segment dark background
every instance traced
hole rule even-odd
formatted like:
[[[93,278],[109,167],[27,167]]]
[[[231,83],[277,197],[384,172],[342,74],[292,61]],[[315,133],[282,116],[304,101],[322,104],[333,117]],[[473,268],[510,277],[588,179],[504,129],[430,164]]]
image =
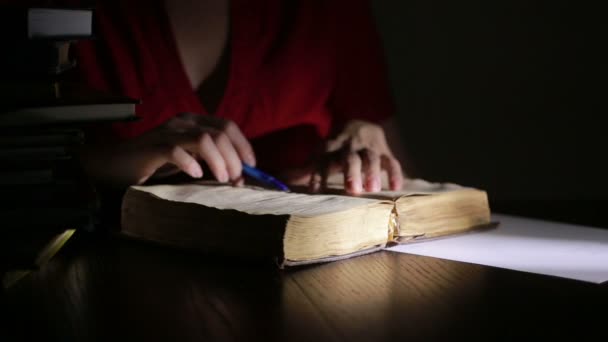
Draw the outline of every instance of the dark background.
[[[608,226],[608,221],[604,216],[606,202],[605,131],[605,63],[599,49],[606,44],[605,18],[601,19],[599,5],[589,5],[584,2],[521,0],[468,1],[431,0],[385,1],[372,1],[379,31],[383,40],[404,140],[410,161],[408,169],[410,175],[437,181],[450,181],[487,189],[494,210],[604,226]]]
[[[449,181],[488,190],[493,210],[608,227],[608,195],[604,117],[608,112],[605,102],[606,59],[600,52],[607,42],[606,20],[599,2],[557,0],[551,1],[529,0],[371,0],[385,49],[389,73],[409,162],[405,169],[409,175],[436,181]],[[40,0],[36,3],[49,3],[53,1]]]

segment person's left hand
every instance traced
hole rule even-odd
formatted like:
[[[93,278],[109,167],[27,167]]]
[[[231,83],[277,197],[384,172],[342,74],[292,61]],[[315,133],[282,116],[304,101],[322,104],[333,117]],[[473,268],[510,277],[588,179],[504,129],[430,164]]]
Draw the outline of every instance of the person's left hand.
[[[310,189],[314,192],[322,190],[329,175],[336,172],[343,172],[346,192],[352,194],[359,194],[365,191],[374,192],[381,190],[381,174],[382,170],[387,171],[390,190],[400,190],[403,184],[403,173],[400,162],[395,158],[388,144],[384,131],[381,126],[373,123],[357,120],[353,120],[348,123],[340,134],[326,143],[325,154],[310,178]]]

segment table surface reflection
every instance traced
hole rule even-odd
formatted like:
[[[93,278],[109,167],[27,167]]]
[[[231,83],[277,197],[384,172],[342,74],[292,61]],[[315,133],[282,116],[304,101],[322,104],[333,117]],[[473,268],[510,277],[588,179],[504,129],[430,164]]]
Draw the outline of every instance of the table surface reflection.
[[[136,242],[100,236],[80,236],[69,244],[53,261],[4,293],[5,335],[20,340],[35,338],[66,341],[104,341],[123,340],[140,341],[273,340],[431,340],[453,338],[511,339],[533,337],[608,337],[602,324],[608,296],[607,286],[412,255],[382,252],[327,264],[282,270],[270,265],[189,253]]]

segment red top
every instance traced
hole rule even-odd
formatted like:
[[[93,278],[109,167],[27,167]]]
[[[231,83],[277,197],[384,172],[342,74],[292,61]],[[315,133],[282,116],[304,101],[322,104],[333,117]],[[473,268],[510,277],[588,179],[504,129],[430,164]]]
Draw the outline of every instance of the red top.
[[[222,99],[214,115],[233,120],[252,142],[260,166],[270,171],[302,165],[309,160],[314,149],[346,120],[356,118],[378,121],[392,114],[393,110],[384,68],[381,49],[367,3],[362,0],[302,1],[262,0],[232,0],[231,6],[229,79]],[[111,130],[113,136],[120,138],[134,137],[157,126],[180,112],[207,113],[196,93],[192,88],[182,65],[162,0],[146,1],[98,1],[97,39],[77,44],[77,56],[82,77],[93,87],[141,99],[136,111],[141,121],[114,124]]]

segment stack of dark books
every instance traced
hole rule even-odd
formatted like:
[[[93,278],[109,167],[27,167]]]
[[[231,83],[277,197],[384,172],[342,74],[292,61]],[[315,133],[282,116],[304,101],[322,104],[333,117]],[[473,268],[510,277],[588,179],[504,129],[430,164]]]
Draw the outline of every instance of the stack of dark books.
[[[2,11],[4,30],[0,35],[5,36],[6,48],[0,55],[7,70],[0,81],[0,215],[3,236],[0,240],[0,266],[5,271],[4,286],[8,286],[29,270],[39,267],[50,259],[75,231],[91,229],[95,224],[99,205],[95,188],[87,179],[78,160],[79,151],[85,142],[87,127],[95,123],[130,119],[134,117],[136,100],[99,92],[77,82],[70,75],[77,63],[70,50],[80,39],[93,39],[93,9],[37,8],[11,8]]]

